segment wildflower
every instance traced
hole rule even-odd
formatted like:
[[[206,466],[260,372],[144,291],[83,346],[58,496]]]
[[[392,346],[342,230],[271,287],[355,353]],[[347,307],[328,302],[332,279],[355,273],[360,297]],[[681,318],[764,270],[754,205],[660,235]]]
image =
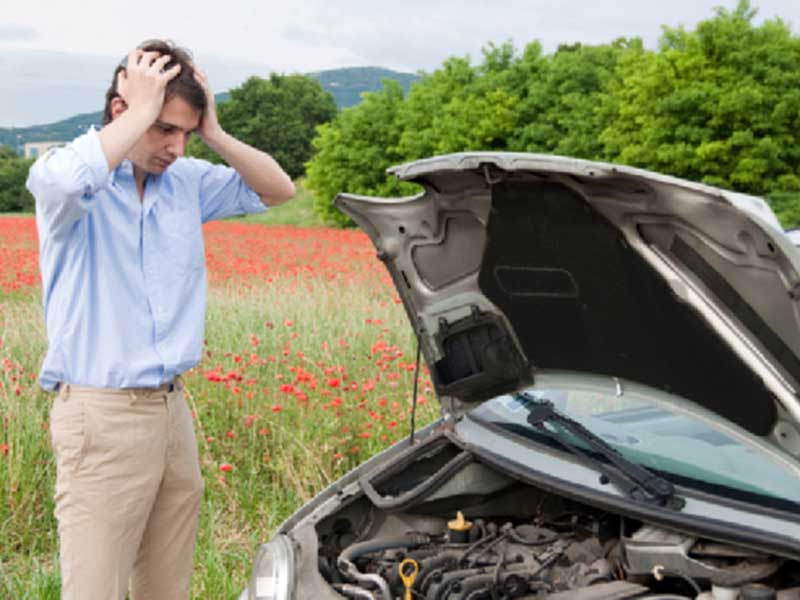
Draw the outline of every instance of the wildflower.
[[[223,463],[219,465],[219,470],[226,473],[230,472],[233,470],[233,466],[229,463]]]

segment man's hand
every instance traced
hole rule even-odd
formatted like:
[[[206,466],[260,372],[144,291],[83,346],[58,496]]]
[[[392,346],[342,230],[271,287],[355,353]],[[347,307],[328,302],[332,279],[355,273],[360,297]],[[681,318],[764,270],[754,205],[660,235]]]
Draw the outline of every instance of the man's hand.
[[[214,96],[210,88],[207,77],[203,71],[199,69],[196,64],[193,64],[194,74],[194,78],[203,89],[205,93],[207,101],[207,107],[201,119],[200,124],[196,133],[207,145],[212,146],[215,139],[219,138],[223,132],[218,120],[216,112]]]
[[[115,169],[159,116],[163,107],[167,83],[178,75],[181,65],[176,65],[165,71],[164,67],[172,56],[136,49],[128,55],[126,68],[118,73],[117,80],[117,91],[119,98],[112,99],[112,122],[104,126],[98,135],[110,171]]]
[[[164,68],[171,58],[169,54],[161,55],[156,52],[145,51],[141,49],[135,49],[129,54],[126,68],[118,73],[117,90],[120,96],[125,102],[129,110],[141,111],[152,123],[157,119],[163,107],[167,83],[179,74],[181,66],[177,64],[165,72]]]
[[[259,196],[265,205],[279,204],[289,199],[295,192],[294,184],[274,159],[267,154],[235,138],[224,131],[218,121],[213,94],[208,83],[205,73],[193,64],[195,80],[202,86],[207,99],[207,107],[202,117],[197,132],[206,145],[215,152],[241,175],[245,181]]]

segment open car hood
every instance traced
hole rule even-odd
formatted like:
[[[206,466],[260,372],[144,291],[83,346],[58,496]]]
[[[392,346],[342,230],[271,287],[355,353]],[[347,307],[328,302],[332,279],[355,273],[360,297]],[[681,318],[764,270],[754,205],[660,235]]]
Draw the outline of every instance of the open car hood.
[[[398,178],[420,184],[425,191],[413,197],[387,199],[340,194],[335,201],[370,237],[390,273],[421,344],[438,395],[446,409],[459,415],[483,400],[530,385],[539,369],[582,371],[629,379],[677,394],[766,439],[795,456],[800,456],[800,256],[763,200],[633,168],[546,155],[498,153],[462,153],[421,160],[389,169]]]

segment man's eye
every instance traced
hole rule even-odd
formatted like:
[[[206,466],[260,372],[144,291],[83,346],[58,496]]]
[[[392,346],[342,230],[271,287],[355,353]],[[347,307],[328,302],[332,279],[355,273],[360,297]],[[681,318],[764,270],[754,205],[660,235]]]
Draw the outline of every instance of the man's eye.
[[[162,125],[158,126],[158,128],[161,132],[166,133],[170,133],[175,130],[171,127],[167,126],[161,126]]]

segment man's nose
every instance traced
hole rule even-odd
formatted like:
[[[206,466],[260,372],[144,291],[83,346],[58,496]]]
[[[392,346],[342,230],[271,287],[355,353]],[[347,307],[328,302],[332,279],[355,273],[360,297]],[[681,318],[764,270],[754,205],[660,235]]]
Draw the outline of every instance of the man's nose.
[[[167,150],[176,157],[182,157],[185,153],[186,146],[188,142],[188,134],[184,132],[176,131],[169,138],[167,146]]]

